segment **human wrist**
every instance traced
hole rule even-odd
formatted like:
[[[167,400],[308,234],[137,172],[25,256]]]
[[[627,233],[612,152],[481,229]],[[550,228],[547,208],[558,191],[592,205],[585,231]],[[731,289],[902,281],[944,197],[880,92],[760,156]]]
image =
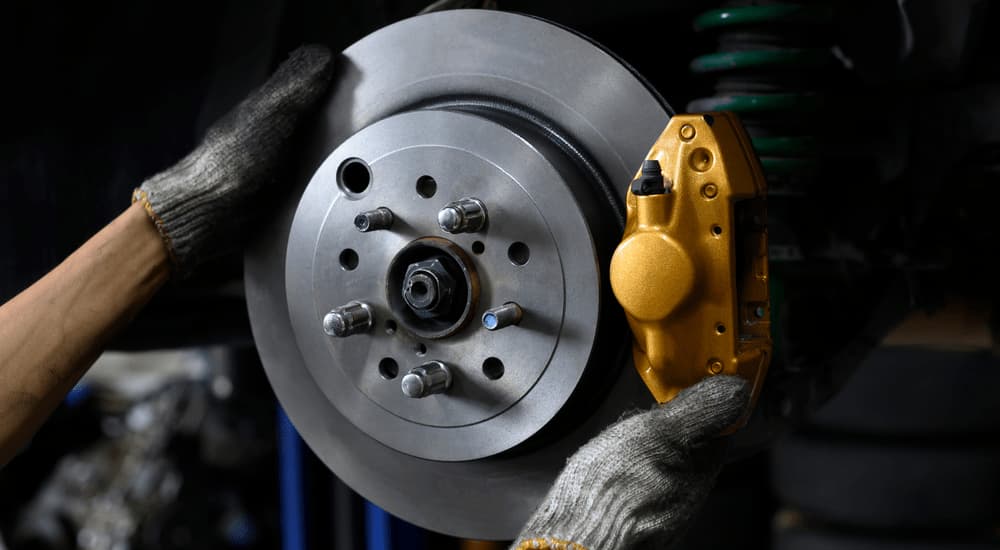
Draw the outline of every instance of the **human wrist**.
[[[140,201],[136,201],[121,215],[122,221],[128,225],[130,234],[135,235],[136,243],[136,254],[156,271],[161,271],[169,274],[173,266],[172,254],[168,238],[157,228],[156,215],[152,211],[147,209],[146,205]]]

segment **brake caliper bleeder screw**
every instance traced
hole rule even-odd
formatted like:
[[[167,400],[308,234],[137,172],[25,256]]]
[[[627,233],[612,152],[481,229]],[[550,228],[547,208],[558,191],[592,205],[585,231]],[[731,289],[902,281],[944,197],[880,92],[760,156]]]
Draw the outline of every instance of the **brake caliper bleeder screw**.
[[[443,231],[454,234],[478,232],[485,227],[488,217],[485,204],[479,199],[468,197],[447,204],[440,210],[437,216],[438,224]]]
[[[380,207],[373,210],[365,211],[357,214],[354,220],[355,227],[361,232],[367,232],[390,229],[394,220],[394,214],[388,207]]]
[[[344,337],[369,331],[374,325],[374,314],[371,306],[363,302],[353,301],[333,309],[323,317],[323,330],[327,335],[335,337]]]
[[[492,331],[501,329],[509,326],[516,325],[520,322],[523,315],[523,310],[516,302],[507,302],[499,306],[490,309],[485,312],[482,317],[482,325],[488,330]]]

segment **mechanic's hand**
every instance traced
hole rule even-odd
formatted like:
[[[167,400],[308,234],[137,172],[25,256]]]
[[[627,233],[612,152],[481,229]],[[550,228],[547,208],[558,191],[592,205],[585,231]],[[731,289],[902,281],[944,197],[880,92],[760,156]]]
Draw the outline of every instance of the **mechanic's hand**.
[[[714,376],[683,391],[673,400],[653,410],[634,415],[611,426],[584,446],[573,455],[538,509],[524,527],[514,549],[610,550],[640,548],[667,548],[680,537],[708,494],[721,467],[725,441],[717,439],[720,432],[735,423],[745,410],[750,393],[745,380],[732,376]]]
[[[275,177],[275,171],[299,120],[326,91],[331,77],[332,59],[330,52],[323,46],[306,46],[295,50],[266,83],[219,120],[208,130],[202,143],[191,153],[171,168],[146,180],[133,194],[133,202],[142,202],[164,240],[177,274],[183,278],[202,262],[238,247],[254,216],[262,210],[263,190]]]

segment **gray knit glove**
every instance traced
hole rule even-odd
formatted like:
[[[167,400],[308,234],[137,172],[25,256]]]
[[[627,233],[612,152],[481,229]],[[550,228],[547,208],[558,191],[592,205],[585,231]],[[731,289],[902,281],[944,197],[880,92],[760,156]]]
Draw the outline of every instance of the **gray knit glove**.
[[[748,404],[749,390],[743,378],[715,375],[685,390],[665,405],[627,418],[609,427],[573,455],[538,509],[527,523],[513,549],[577,550],[662,549],[676,542],[704,501],[721,467],[725,442],[716,436],[739,419]]]
[[[133,194],[133,202],[142,202],[166,244],[177,275],[184,277],[204,261],[236,249],[245,238],[245,231],[262,212],[266,189],[273,180],[290,138],[298,122],[327,90],[331,76],[332,60],[329,50],[321,46],[306,46],[293,51],[267,82],[209,128],[202,142],[195,150],[169,169],[146,180]]]

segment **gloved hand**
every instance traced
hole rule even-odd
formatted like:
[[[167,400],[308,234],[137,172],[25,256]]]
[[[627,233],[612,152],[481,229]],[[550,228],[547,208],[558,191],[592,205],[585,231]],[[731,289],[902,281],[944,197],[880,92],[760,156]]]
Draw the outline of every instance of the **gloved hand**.
[[[642,548],[665,549],[678,540],[705,499],[721,467],[724,445],[718,434],[738,420],[747,405],[750,392],[745,380],[732,376],[710,377],[683,391],[673,400],[652,410],[629,417],[609,427],[573,455],[538,509],[527,523],[513,549],[574,550],[612,550]]]
[[[164,240],[177,275],[185,277],[202,262],[237,248],[244,239],[244,232],[260,212],[261,191],[275,178],[275,170],[287,148],[288,141],[300,119],[326,91],[332,74],[332,56],[323,46],[306,46],[293,51],[267,82],[209,128],[202,143],[192,152],[172,167],[146,180],[133,194],[133,202],[142,202]]]

